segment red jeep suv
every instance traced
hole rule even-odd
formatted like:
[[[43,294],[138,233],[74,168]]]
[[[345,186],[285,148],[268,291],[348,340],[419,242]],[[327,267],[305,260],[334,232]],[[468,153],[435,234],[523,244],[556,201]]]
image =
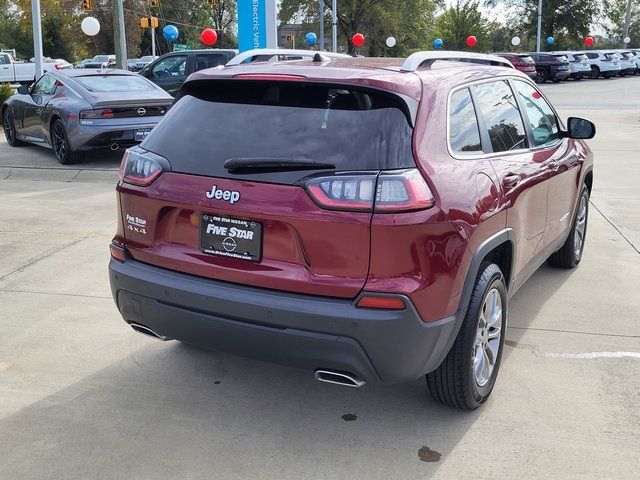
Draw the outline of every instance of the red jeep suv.
[[[563,268],[575,267],[582,258],[592,181],[592,154],[582,139],[592,138],[596,129],[590,121],[570,117],[566,127],[532,81],[498,57],[450,52],[420,52],[406,59],[330,59],[319,54],[311,61],[256,63],[197,72],[183,85],[172,108],[141,145],[125,152],[117,192],[119,219],[109,266],[111,289],[119,311],[133,329],[152,336],[307,369],[320,381],[360,388],[366,382],[405,382],[424,376],[429,390],[438,401],[462,409],[475,409],[489,397],[499,369],[507,324],[507,300],[544,261]]]

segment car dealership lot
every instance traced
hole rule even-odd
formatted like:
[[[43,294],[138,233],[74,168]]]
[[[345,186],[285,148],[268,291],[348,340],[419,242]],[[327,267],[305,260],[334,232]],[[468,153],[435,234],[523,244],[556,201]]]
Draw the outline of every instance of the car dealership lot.
[[[367,386],[359,390],[320,384],[307,372],[147,339],[125,326],[111,299],[106,272],[109,242],[115,230],[114,183],[120,158],[112,154],[88,156],[85,163],[68,167],[59,166],[52,152],[33,146],[12,149],[0,141],[0,333],[0,478],[143,478],[399,478],[632,478],[640,467],[640,408],[640,292],[640,166],[636,154],[640,123],[639,78],[567,82],[542,87],[564,118],[573,114],[592,119],[600,131],[591,143],[596,155],[594,192],[585,257],[579,268],[568,272],[544,267],[523,286],[510,303],[510,325],[502,371],[491,399],[477,411],[464,413],[438,405],[429,398],[421,380],[407,385]]]

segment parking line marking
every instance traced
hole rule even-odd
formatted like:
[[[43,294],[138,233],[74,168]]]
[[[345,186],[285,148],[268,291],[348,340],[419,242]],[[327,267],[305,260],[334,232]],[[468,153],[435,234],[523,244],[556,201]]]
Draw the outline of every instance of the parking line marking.
[[[566,353],[548,352],[542,347],[536,345],[522,344],[512,341],[505,340],[505,344],[515,348],[528,350],[534,353],[537,357],[542,358],[573,359],[586,359],[590,360],[600,358],[629,358],[640,359],[640,352],[614,351],[587,352],[581,353]]]

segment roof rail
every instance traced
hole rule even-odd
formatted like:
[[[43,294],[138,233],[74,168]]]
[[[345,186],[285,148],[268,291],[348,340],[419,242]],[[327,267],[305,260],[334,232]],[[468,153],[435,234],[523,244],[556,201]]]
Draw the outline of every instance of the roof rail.
[[[252,49],[239,54],[228,62],[225,66],[235,66],[247,61],[251,62],[256,57],[269,57],[266,61],[270,62],[277,61],[279,56],[288,56],[301,57],[304,59],[310,59],[314,61],[327,61],[333,58],[354,58],[348,55],[323,51],[306,50],[296,49]]]
[[[414,53],[407,58],[401,68],[402,72],[414,72],[422,66],[430,66],[436,61],[440,60],[447,61],[458,61],[470,63],[488,64],[496,66],[501,66],[510,68],[514,68],[510,61],[504,58],[493,55],[458,51],[423,51]]]

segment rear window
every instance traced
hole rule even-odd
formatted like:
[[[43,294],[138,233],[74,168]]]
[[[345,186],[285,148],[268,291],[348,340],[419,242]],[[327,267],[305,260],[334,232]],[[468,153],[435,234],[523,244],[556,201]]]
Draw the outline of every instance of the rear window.
[[[568,58],[563,54],[559,55],[554,55],[554,57],[563,62],[567,62],[568,60]]]
[[[533,58],[529,55],[518,55],[519,58],[521,62],[530,63],[534,63],[534,62]]]
[[[311,172],[296,172],[230,173],[223,167],[227,159],[273,159],[320,162],[334,164],[336,171],[393,169],[415,167],[412,152],[412,129],[405,114],[403,101],[391,93],[334,85],[287,82],[242,80],[228,81],[213,81],[193,82],[176,102],[168,114],[144,141],[143,147],[168,159],[174,171],[208,176],[231,177],[243,176],[278,183],[292,183]]]
[[[75,80],[88,90],[92,92],[115,92],[148,91],[154,90],[154,87],[147,81],[140,76],[128,75],[93,75],[91,76],[85,76],[75,77]]]

